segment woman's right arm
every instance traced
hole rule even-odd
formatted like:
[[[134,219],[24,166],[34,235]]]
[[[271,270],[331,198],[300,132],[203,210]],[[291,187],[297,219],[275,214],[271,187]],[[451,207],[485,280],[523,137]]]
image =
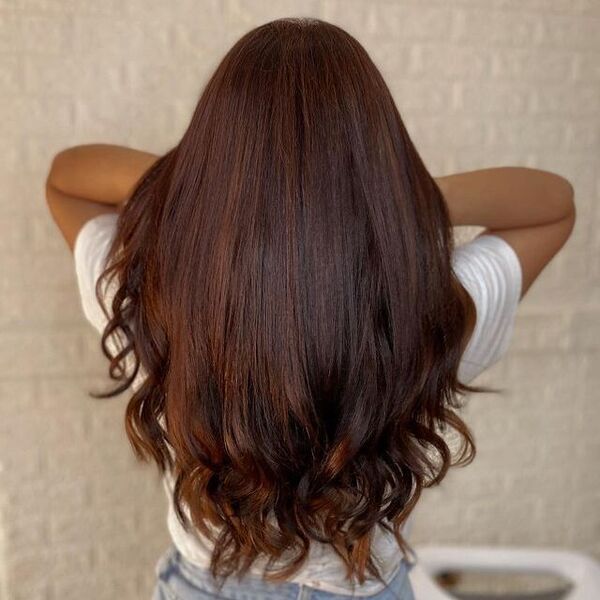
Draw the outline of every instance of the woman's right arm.
[[[523,275],[521,298],[541,272],[567,241],[573,229],[576,215],[573,187],[569,181],[560,175],[547,171],[524,167],[495,167],[453,174],[435,179],[447,203],[453,226],[465,225],[486,227],[479,235],[490,234],[499,236],[511,245],[520,260]]]

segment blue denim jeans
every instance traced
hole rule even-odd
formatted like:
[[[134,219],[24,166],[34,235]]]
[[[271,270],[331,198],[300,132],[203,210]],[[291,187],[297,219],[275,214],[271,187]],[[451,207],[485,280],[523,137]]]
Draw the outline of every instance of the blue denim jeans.
[[[219,591],[208,571],[188,562],[172,544],[158,561],[155,568],[157,579],[152,600],[302,600],[348,600],[352,598],[362,598],[372,600],[415,600],[408,574],[413,565],[402,559],[400,567],[386,589],[373,595],[365,596],[327,592],[307,585],[292,582],[282,583],[266,582],[259,577],[246,575],[243,582],[238,582],[236,577],[229,577]]]

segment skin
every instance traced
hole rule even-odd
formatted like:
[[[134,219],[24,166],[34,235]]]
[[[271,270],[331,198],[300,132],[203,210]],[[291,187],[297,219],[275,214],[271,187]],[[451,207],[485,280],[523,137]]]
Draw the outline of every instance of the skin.
[[[472,225],[485,227],[481,234],[492,233],[506,240],[515,251],[521,264],[523,275],[521,298],[533,282],[570,237],[576,218],[573,188],[569,181],[560,175],[539,169],[505,166],[458,173],[435,178],[447,203],[453,225]],[[107,144],[87,144],[64,149],[54,157],[46,182],[46,196],[50,212],[72,252],[77,234],[87,220],[101,213],[118,211],[128,199],[136,183],[159,156],[142,150]]]
[[[456,225],[476,225],[486,228],[479,235],[490,233],[502,238],[510,244],[519,258],[522,271],[521,299],[542,271],[568,240],[574,227],[576,216],[573,187],[567,179],[555,173],[532,168],[507,166],[464,172],[442,177],[436,180],[448,204],[452,223]]]
[[[77,234],[86,221],[100,214],[108,212],[119,212],[143,174],[156,160],[159,156],[148,152],[116,145],[102,144],[88,144],[65,149],[56,154],[52,162],[46,181],[46,198],[50,213],[72,253]]]

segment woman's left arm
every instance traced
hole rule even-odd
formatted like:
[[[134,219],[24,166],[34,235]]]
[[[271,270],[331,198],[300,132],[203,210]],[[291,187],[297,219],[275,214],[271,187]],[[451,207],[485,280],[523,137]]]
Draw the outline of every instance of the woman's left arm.
[[[78,232],[85,222],[96,215],[108,212],[119,212],[123,203],[127,201],[140,178],[159,157],[158,155],[122,146],[106,144],[87,144],[64,149],[55,155],[46,179],[46,198],[51,215],[72,252]]]

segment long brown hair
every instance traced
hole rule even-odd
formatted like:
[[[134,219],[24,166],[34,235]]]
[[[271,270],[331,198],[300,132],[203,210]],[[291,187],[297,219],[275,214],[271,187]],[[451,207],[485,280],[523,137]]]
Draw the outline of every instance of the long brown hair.
[[[212,536],[208,524],[219,526],[210,568],[216,578],[245,573],[259,555],[269,557],[267,580],[283,581],[300,569],[312,539],[331,545],[347,566],[347,578],[365,582],[366,572],[383,582],[371,549],[372,534],[378,525],[394,535],[404,554],[411,549],[399,531],[424,488],[441,482],[450,466],[469,464],[476,453],[472,434],[456,412],[464,393],[497,391],[460,383],[456,375],[474,313],[474,304],[452,271],[453,234],[446,202],[410,139],[382,76],[358,40],[337,26],[312,17],[270,21],[248,32],[230,49],[206,85],[182,139],[146,172],[119,216],[105,271],[95,289],[109,322],[101,339],[111,378],[120,382],[114,390],[92,395],[101,399],[126,391],[142,368],[146,378],[126,406],[126,432],[139,460],[154,460],[162,473],[169,468],[175,480],[174,500],[179,521]],[[119,284],[108,312],[102,292],[102,282],[116,277]],[[450,426],[462,441],[456,457],[442,435]],[[114,336],[124,340],[118,352],[112,352],[107,341]],[[189,506],[191,524],[181,505]]]

